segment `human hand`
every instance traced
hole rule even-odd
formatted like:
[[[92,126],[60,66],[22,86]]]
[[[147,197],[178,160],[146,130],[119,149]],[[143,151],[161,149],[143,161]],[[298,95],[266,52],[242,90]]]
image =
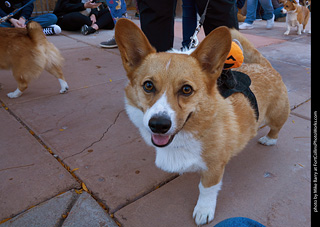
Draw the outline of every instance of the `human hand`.
[[[26,27],[25,23],[25,19],[21,17],[19,20],[13,18],[9,19],[9,20],[15,28],[24,28]]]
[[[92,21],[92,25],[96,23],[96,17],[93,13],[90,17],[91,21]]]
[[[99,3],[91,2],[94,0],[90,0],[84,4],[85,9],[86,8],[90,8],[93,9],[98,7],[103,3]]]

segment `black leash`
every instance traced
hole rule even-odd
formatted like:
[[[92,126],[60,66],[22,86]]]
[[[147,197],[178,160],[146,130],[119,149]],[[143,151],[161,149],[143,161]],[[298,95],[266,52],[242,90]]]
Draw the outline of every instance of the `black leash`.
[[[0,23],[2,23],[14,16],[14,15],[27,6],[37,0],[31,0],[23,6],[15,10],[6,16],[5,16],[1,18],[0,19]]]

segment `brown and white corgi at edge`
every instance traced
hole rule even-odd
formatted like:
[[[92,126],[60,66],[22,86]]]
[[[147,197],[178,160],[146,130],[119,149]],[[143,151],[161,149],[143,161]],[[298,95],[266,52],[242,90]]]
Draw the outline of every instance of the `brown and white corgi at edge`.
[[[27,24],[26,29],[22,28],[0,28],[0,69],[11,69],[14,77],[18,84],[18,88],[14,91],[7,94],[8,98],[19,98],[27,88],[30,81],[38,77],[44,69],[57,78],[60,84],[60,93],[66,93],[69,88],[62,71],[62,64],[64,60],[59,51],[52,43],[47,40],[42,28],[37,22],[32,21]]]
[[[308,22],[310,16],[310,12],[308,8],[305,6],[300,5],[294,0],[281,0],[280,2],[284,3],[283,4],[283,9],[280,11],[284,14],[287,13],[286,19],[286,23],[287,29],[284,35],[289,35],[291,26],[292,27],[296,27],[297,29],[297,34],[301,36],[301,30],[304,34],[306,31],[306,26]]]
[[[132,22],[126,19],[121,19],[116,23],[115,36],[121,55],[123,64],[126,71],[129,82],[125,89],[126,111],[131,121],[139,128],[140,132],[146,143],[156,148],[156,166],[165,171],[182,173],[193,171],[199,172],[201,176],[199,187],[200,192],[198,200],[193,212],[193,216],[197,225],[202,225],[214,219],[217,196],[222,184],[222,179],[225,167],[229,160],[243,149],[249,140],[256,136],[259,125],[266,124],[270,127],[269,133],[258,141],[265,145],[275,145],[278,138],[278,134],[288,117],[290,110],[286,87],[279,74],[271,65],[238,31],[220,27],[211,32],[191,55],[163,52],[157,53],[141,30]],[[220,75],[231,46],[232,38],[239,39],[244,49],[245,63],[238,70],[250,76],[252,83],[250,87],[257,99],[260,114],[258,121],[249,100],[241,93],[236,93],[225,99],[220,94],[217,88],[217,80]]]

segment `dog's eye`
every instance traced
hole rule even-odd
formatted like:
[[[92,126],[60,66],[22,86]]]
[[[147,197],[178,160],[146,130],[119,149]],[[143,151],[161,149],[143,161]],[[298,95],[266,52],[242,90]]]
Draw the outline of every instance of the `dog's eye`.
[[[193,88],[189,85],[184,85],[181,89],[180,93],[185,96],[190,96],[193,92]]]
[[[145,92],[150,93],[155,91],[155,88],[152,82],[150,81],[146,81],[145,83],[144,81],[143,88],[145,91]]]

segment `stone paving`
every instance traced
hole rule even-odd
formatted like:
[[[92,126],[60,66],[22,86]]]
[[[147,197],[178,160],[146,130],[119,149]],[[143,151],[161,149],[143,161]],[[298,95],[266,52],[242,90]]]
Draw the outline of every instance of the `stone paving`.
[[[155,155],[153,148],[147,146],[141,138],[137,130],[128,119],[124,109],[124,90],[127,80],[118,49],[102,49],[98,45],[101,41],[105,41],[113,36],[113,31],[101,31],[97,34],[86,36],[73,32],[64,32],[60,35],[48,37],[60,50],[65,59],[63,71],[70,87],[68,94],[60,95],[58,81],[47,72],[43,72],[40,78],[32,82],[26,92],[19,99],[10,99],[5,95],[17,88],[10,71],[0,70],[0,156],[0,226],[117,226],[195,226],[192,216],[192,212],[197,200],[199,176],[194,173],[179,175],[166,173],[156,168],[154,164]],[[265,30],[265,21],[255,22],[255,29],[243,32],[270,61],[282,76],[288,90],[292,112],[282,131],[277,146],[267,147],[257,144],[257,138],[267,133],[266,127],[259,130],[258,134],[239,155],[231,160],[226,169],[221,192],[219,193],[215,218],[211,226],[227,218],[238,216],[251,218],[267,226],[310,226],[310,169],[311,61],[311,34],[296,35],[293,31],[289,36],[284,36],[285,23],[276,22],[272,30]],[[175,48],[180,48],[182,39],[181,30],[181,19],[175,22]],[[198,36],[203,40],[203,32]]]

